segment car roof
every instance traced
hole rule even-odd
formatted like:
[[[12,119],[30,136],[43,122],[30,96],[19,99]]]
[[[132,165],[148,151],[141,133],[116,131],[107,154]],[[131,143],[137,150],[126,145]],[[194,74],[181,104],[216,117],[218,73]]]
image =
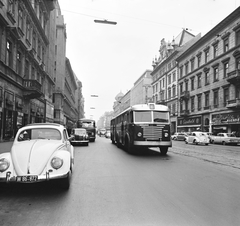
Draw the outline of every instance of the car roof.
[[[21,129],[25,129],[33,127],[43,127],[41,128],[47,127],[60,129],[60,130],[65,128],[63,125],[55,123],[33,123],[31,124],[27,124],[27,125],[22,127]]]

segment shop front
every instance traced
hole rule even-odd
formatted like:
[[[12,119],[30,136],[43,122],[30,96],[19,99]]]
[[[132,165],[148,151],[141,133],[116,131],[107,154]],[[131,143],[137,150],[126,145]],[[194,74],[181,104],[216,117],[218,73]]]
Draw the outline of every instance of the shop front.
[[[232,133],[236,134],[236,136],[240,137],[240,112],[232,112],[228,113],[223,113],[213,114],[212,117],[212,121],[211,123],[212,127],[212,131],[215,135],[218,133],[223,132]]]
[[[179,117],[178,119],[177,132],[190,132],[198,130],[202,131],[202,116],[195,116],[191,117],[184,117],[186,118]]]

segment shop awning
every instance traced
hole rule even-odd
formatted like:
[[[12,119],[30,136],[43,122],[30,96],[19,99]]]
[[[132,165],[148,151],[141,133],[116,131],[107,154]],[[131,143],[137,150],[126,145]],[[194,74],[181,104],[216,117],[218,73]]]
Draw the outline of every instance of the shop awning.
[[[186,127],[190,127],[188,128],[193,127],[201,127],[203,125],[200,124],[198,125],[185,125],[177,126],[178,127],[182,127],[180,128]]]

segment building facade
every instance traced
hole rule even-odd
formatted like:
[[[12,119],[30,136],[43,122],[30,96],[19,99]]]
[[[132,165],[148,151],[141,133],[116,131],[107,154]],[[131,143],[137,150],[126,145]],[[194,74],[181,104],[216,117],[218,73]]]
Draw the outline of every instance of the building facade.
[[[62,43],[57,43],[58,25],[62,25],[61,18],[58,17],[60,9],[57,1],[41,0],[0,0],[0,32],[1,36],[0,43],[0,141],[12,139],[16,133],[19,127],[23,126],[29,123],[40,122],[56,122],[56,117],[54,94],[56,90],[56,85],[57,78],[65,73],[66,56],[62,54],[62,58],[57,58],[57,47],[63,45]],[[64,124],[64,115],[61,115],[62,119],[61,124]],[[59,69],[58,65],[64,64],[63,68]]]
[[[167,42],[162,38],[159,53],[159,58],[154,60],[153,62],[152,81],[153,99],[152,97],[154,103],[167,105],[169,107],[171,115],[171,131],[172,133],[176,132],[177,128],[178,106],[179,101],[178,100],[178,66],[176,62],[177,57],[202,36],[199,35],[195,36],[184,29],[172,42]]]
[[[239,7],[212,29],[192,46],[185,51],[182,55],[177,58],[179,69],[179,116],[176,130],[188,132],[198,129],[203,131],[207,131],[215,133],[222,132],[234,132],[240,135],[240,15],[240,7]]]

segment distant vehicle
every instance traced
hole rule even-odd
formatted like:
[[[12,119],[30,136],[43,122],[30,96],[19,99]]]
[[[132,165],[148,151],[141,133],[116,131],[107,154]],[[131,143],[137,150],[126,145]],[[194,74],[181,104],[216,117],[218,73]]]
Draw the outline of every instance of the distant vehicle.
[[[64,189],[68,189],[70,185],[70,180],[73,168],[74,160],[74,148],[70,143],[67,131],[65,127],[61,125],[53,123],[33,123],[25,126],[19,129],[16,135],[10,152],[7,152],[0,155],[0,183],[27,183],[25,184],[52,181],[54,180],[60,183],[59,185]]]
[[[159,147],[160,151],[162,155],[166,155],[169,147],[172,147],[172,142],[170,132],[170,117],[169,108],[164,105],[150,103],[148,104],[144,104],[134,105],[130,107],[115,117],[111,121],[111,140],[113,144],[117,144],[118,147],[123,147],[127,151],[131,153],[137,153],[138,149],[142,147]]]
[[[105,136],[106,130],[107,129],[101,129],[100,128],[99,133],[100,138],[101,136]]]
[[[83,144],[88,146],[89,142],[89,138],[87,132],[87,130],[83,128],[73,128],[71,134],[70,141],[72,145],[78,145]]]
[[[106,138],[110,138],[111,136],[111,132],[110,131],[106,131],[105,136]]]
[[[233,133],[219,133],[215,136],[211,136],[212,143],[216,144],[220,144],[224,145],[228,144],[229,145],[236,145],[240,144],[240,138],[235,136]]]
[[[185,141],[187,134],[185,133],[176,132],[176,133],[172,135],[172,140]]]
[[[210,140],[207,134],[203,132],[195,131],[197,132],[193,132],[189,134],[188,135],[186,138],[185,143],[188,144],[194,144],[198,145],[199,144],[208,145],[210,142]]]
[[[83,128],[87,130],[89,141],[90,141],[94,142],[96,138],[96,125],[95,120],[91,119],[82,118],[77,121],[77,128]]]

